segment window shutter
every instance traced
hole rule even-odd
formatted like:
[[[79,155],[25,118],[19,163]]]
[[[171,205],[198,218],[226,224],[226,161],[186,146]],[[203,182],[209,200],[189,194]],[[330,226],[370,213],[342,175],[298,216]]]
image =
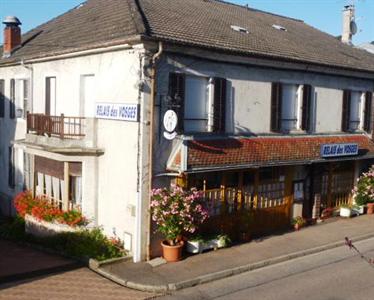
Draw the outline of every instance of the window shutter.
[[[177,114],[178,118],[178,122],[177,131],[179,132],[183,132],[184,128],[184,106],[185,100],[184,102],[185,96],[185,75],[180,73],[170,73],[169,76],[169,93],[170,105],[172,109],[174,109]]]
[[[305,131],[310,131],[310,126],[311,112],[312,92],[312,87],[309,85],[304,85],[303,90],[303,95],[302,112],[301,129]]]
[[[16,80],[12,79],[10,81],[10,97],[9,106],[10,104],[9,117],[12,119],[16,118],[15,117],[15,81]]]
[[[214,102],[213,131],[216,132],[225,132],[225,128],[226,108],[226,99],[227,83],[226,79],[222,78],[214,78]]]
[[[275,132],[279,132],[281,128],[281,121],[282,101],[282,88],[281,83],[272,83],[271,105],[271,130]]]
[[[343,99],[342,118],[342,131],[345,132],[349,131],[350,117],[351,98],[351,91],[347,90],[346,89],[343,93]]]
[[[0,80],[0,118],[4,118],[5,112],[4,114],[5,108],[5,82],[4,80]]]
[[[365,102],[364,121],[364,129],[366,132],[370,132],[371,130],[372,112],[372,103],[373,93],[371,92],[366,92],[365,97]]]

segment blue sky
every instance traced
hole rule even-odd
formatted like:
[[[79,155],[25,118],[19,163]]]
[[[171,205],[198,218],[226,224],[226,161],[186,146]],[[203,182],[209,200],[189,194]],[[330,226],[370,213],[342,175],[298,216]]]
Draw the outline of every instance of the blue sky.
[[[251,7],[279,14],[304,20],[307,23],[321,30],[334,35],[340,35],[341,31],[341,12],[344,5],[353,1],[345,0],[231,0],[231,2],[243,5],[247,4]],[[23,24],[22,29],[25,32],[34,27],[66,11],[84,1],[82,0],[0,0],[0,18],[3,20],[6,15],[17,15]],[[354,43],[359,44],[363,42],[374,41],[374,0],[356,0],[356,17],[359,30],[358,34],[354,38]],[[2,34],[0,34],[0,45],[2,42]]]

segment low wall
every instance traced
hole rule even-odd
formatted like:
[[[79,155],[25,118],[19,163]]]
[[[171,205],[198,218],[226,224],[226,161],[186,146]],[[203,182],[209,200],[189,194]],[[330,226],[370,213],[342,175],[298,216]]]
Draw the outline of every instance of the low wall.
[[[46,237],[53,236],[60,233],[69,232],[75,232],[79,230],[81,228],[77,227],[73,227],[63,224],[53,223],[39,220],[30,215],[26,215],[25,218],[25,232],[29,234],[33,235],[37,237]]]

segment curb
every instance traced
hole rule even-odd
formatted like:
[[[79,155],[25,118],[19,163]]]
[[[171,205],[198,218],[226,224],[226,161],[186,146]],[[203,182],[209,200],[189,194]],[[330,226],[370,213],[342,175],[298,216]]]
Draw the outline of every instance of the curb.
[[[273,265],[305,256],[314,254],[346,245],[344,241],[339,241],[320,246],[288,254],[249,264],[225,270],[198,276],[194,278],[179,282],[159,285],[149,285],[137,283],[123,279],[99,268],[101,266],[90,265],[90,269],[112,281],[128,288],[146,292],[163,293],[167,291],[175,291],[214,281],[247,272],[263,268],[267,266]],[[366,240],[374,237],[374,233],[368,234],[351,238],[352,242],[356,242]]]

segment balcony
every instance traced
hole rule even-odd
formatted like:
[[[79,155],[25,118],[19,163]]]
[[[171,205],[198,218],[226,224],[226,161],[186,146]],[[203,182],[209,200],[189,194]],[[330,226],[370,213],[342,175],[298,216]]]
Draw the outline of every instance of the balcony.
[[[79,139],[85,137],[84,128],[86,118],[82,117],[68,117],[63,114],[60,116],[50,116],[42,114],[33,114],[27,113],[27,133],[33,133],[37,135],[41,135],[51,137],[58,137],[61,139]]]
[[[27,131],[25,143],[30,146],[36,146],[40,147],[44,150],[60,153],[70,152],[71,153],[97,153],[102,151],[96,148],[96,119],[92,118],[66,116],[62,114],[59,116],[52,116],[36,113],[35,114],[27,113]]]

